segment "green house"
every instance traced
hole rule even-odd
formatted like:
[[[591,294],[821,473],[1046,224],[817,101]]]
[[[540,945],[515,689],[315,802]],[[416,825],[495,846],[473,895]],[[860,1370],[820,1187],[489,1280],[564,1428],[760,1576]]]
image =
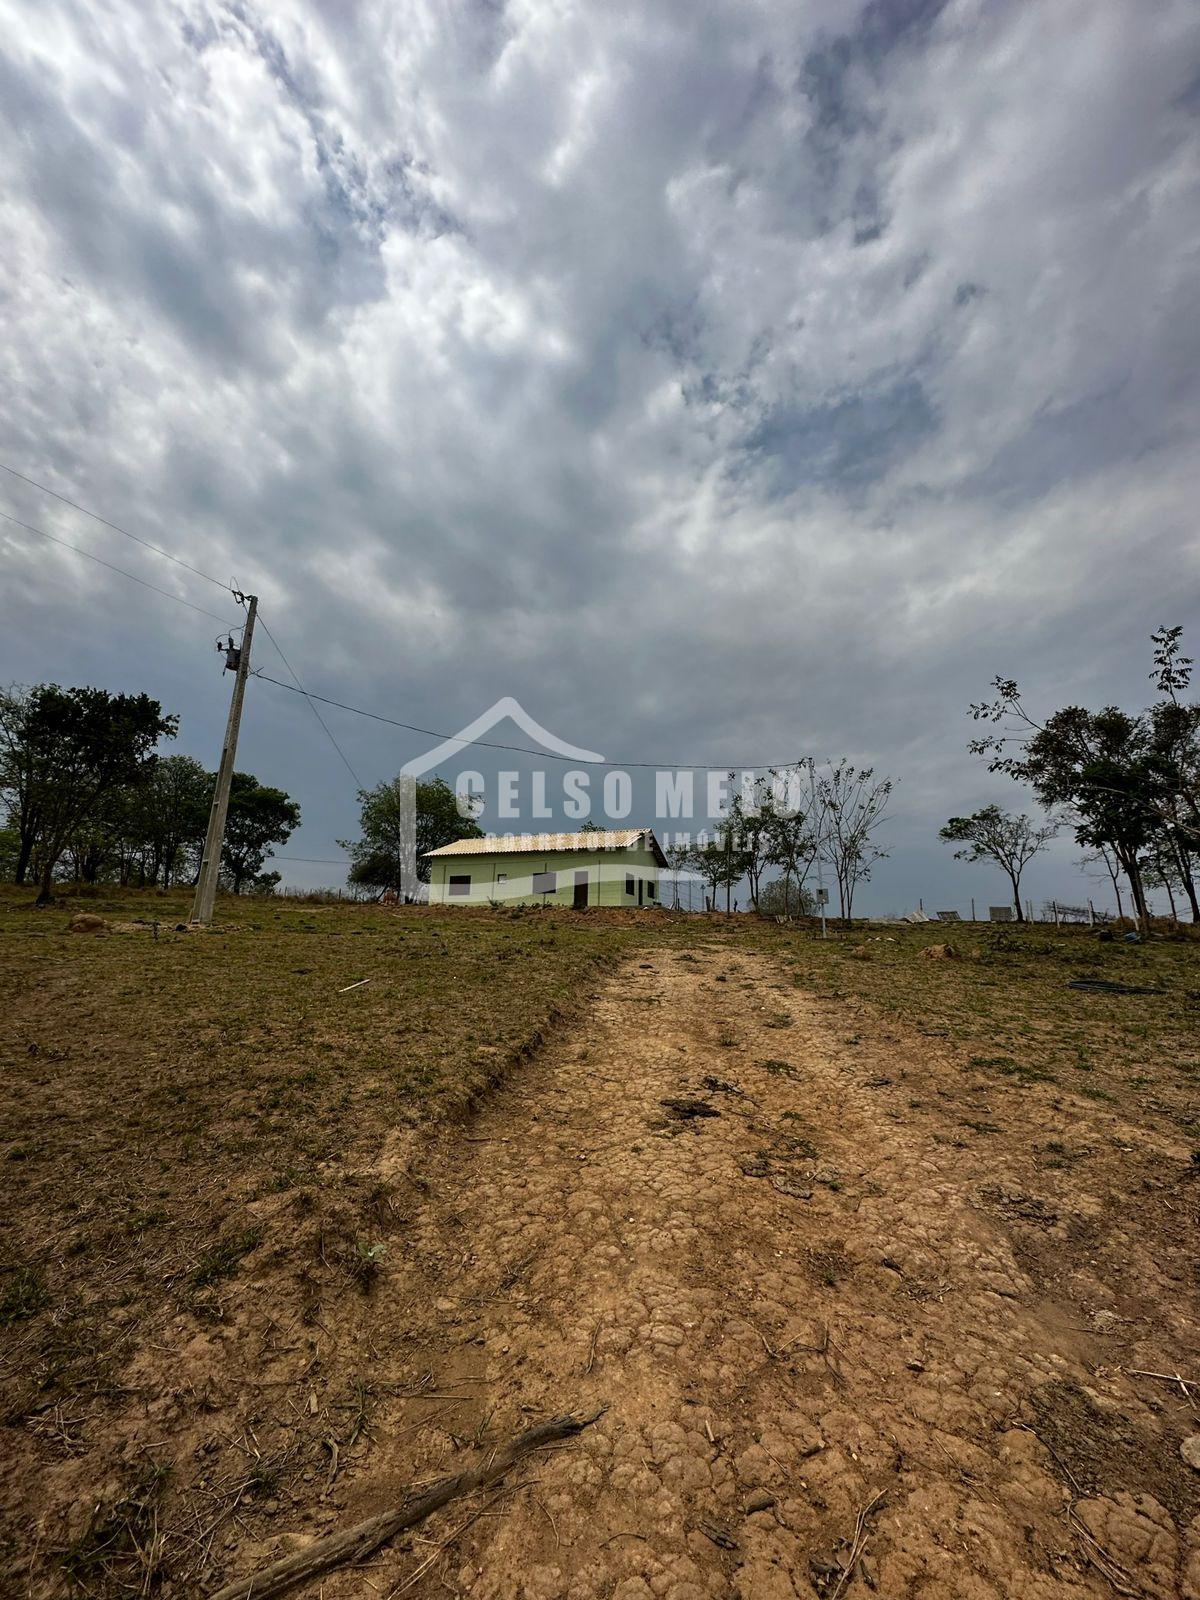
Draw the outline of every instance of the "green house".
[[[526,904],[555,904],[581,909],[588,906],[631,907],[659,904],[659,871],[669,865],[661,847],[649,828],[561,833],[487,836],[455,842],[425,853],[431,864],[429,903],[462,904],[513,903]]]

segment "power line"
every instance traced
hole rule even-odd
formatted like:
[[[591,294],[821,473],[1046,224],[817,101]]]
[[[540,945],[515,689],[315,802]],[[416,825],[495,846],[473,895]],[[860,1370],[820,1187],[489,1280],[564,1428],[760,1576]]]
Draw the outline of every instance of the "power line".
[[[349,865],[349,858],[305,858],[288,855],[281,855],[272,853],[271,859],[296,863],[337,865],[344,866]]]
[[[172,562],[227,592],[236,593],[229,584],[224,583],[172,553],[144,539],[78,502],[0,461],[0,468],[19,480],[84,514],[157,555]],[[224,619],[151,584],[87,551],[43,530],[24,523],[4,512],[0,513],[11,522],[74,551],[151,590],[172,599],[220,622]],[[315,705],[306,692],[301,681],[264,619],[260,618],[261,625],[300,692],[304,694],[311,710],[359,789],[363,788],[362,782]]]
[[[97,556],[86,550],[40,528],[23,521],[0,509],[0,517],[23,529],[46,539],[94,562],[160,595],[214,620],[226,627],[230,626],[228,619],[211,612],[181,597],[163,589]]]
[[[290,685],[257,670],[253,675],[282,688],[302,695],[358,787],[363,788],[362,782],[313,702],[333,706],[392,726],[440,740],[563,761],[577,761],[581,758],[558,755],[547,751],[484,740],[468,740],[412,725],[307,691],[262,617],[258,618],[294,682]],[[21,481],[45,493],[147,549],[230,593],[238,593],[229,585],[202,570],[0,460],[0,468]],[[90,559],[154,592],[221,622],[225,620],[100,558],[67,541],[0,511],[0,517]],[[684,770],[742,770],[795,765],[794,760],[772,763],[739,763],[606,761],[581,763],[635,769],[653,769],[668,766]]]
[[[231,585],[215,578],[190,563],[155,545],[77,502],[0,461],[0,468],[21,481],[49,495],[158,555],[182,567],[227,592],[232,592]]]
[[[751,770],[781,768],[798,765],[795,759],[772,763],[755,762],[751,763],[665,762],[602,760],[594,763],[580,757],[557,754],[549,751],[479,739],[468,739],[413,725],[367,710],[306,691],[257,671],[253,675],[278,687],[305,694],[306,698],[417,734],[447,742],[537,756],[545,759],[628,769],[657,769],[668,767],[680,770]]]
[[[356,784],[357,788],[361,790],[365,787],[339,744],[315,705],[313,699],[305,689],[264,619],[260,618],[263,628],[294,681],[296,687],[303,695],[315,717]]]

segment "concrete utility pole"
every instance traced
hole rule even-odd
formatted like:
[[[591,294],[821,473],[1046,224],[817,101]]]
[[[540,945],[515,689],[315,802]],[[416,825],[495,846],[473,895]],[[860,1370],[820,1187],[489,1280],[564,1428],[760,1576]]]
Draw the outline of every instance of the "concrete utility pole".
[[[231,785],[235,763],[238,736],[250,659],[251,644],[256,615],[257,596],[246,596],[248,608],[241,646],[237,649],[235,679],[225,736],[196,888],[191,920],[194,924],[207,925],[212,921]]]
[[[823,940],[827,939],[826,908],[828,898],[824,886],[819,837],[816,859],[818,882],[818,901],[821,925],[821,936]],[[810,815],[815,814],[816,808],[815,760],[811,756],[808,760],[810,778]]]

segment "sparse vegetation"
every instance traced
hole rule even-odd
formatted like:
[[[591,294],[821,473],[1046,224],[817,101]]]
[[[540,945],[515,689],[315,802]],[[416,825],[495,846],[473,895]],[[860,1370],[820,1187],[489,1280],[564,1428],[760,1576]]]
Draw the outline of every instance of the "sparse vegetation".
[[[176,1536],[237,1502],[242,1519],[266,1515],[280,1495],[299,1504],[351,1450],[364,1447],[380,1370],[365,1367],[383,1294],[405,1273],[407,1212],[430,1188],[422,1167],[422,1130],[462,1112],[570,1016],[601,970],[654,945],[722,951],[726,1018],[714,1024],[734,1077],[745,1037],[740,952],[769,955],[781,976],[777,1000],[758,1014],[758,1027],[801,1030],[801,1004],[860,1007],[837,1034],[849,1053],[891,1016],[955,1060],[964,1094],[987,1093],[929,1127],[931,1141],[1005,1148],[1007,1095],[1058,1097],[1090,1136],[1049,1137],[1035,1155],[1040,1169],[1064,1173],[1140,1130],[1196,1146],[1196,944],[1185,939],[1103,944],[1083,928],[1056,934],[958,928],[960,962],[920,961],[927,928],[881,930],[867,962],[842,961],[849,939],[822,942],[810,927],[749,919],[316,906],[299,901],[227,902],[212,933],[172,933],[186,897],[109,891],[88,902],[119,930],[107,940],[77,940],[64,932],[71,908],[35,913],[30,889],[0,895],[0,983],[10,1096],[3,1135],[8,1202],[0,1251],[0,1320],[8,1350],[4,1403],[20,1462],[10,1482],[37,1480],[56,1449],[76,1463],[79,1495],[94,1477],[113,1483],[117,1449],[144,1387],[170,1400],[171,1430],[194,1429],[202,1454],[133,1450],[87,1526],[62,1513],[58,1566],[79,1592],[115,1597],[165,1575],[199,1592],[203,1545]],[[799,1205],[808,1191],[839,1195],[843,1177],[818,1167],[798,1101],[754,1171]],[[1067,986],[1081,970],[1157,993],[1083,993]],[[813,1261],[814,1282],[832,1291],[849,1270],[838,1251]],[[806,1074],[785,1058],[757,1061],[772,1076],[803,1084]],[[935,1119],[939,1107],[924,1085],[910,1103],[914,1118]],[[865,1072],[864,1093],[894,1079]]]

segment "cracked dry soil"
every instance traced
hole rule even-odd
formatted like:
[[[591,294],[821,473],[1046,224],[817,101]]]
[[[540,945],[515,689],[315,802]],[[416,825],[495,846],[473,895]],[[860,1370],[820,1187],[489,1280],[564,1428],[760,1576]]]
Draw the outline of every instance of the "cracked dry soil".
[[[514,1433],[534,1418],[606,1404],[606,1415],[575,1444],[537,1456],[500,1490],[457,1505],[366,1569],[327,1577],[326,1600],[374,1593],[504,1600],[909,1597],[925,1600],[1200,1595],[1200,1478],[1179,1461],[1171,1411],[1130,1384],[1089,1305],[1112,1300],[1100,1246],[1069,1249],[1096,1221],[1099,1201],[1071,1191],[1072,1174],[1039,1173],[1027,1155],[1046,1131],[1044,1103],[1004,1101],[1005,1140],[970,1135],[990,1110],[928,1042],[859,1011],[851,1041],[841,1012],[795,990],[765,957],[703,948],[697,955],[659,950],[604,983],[585,1022],[563,1032],[498,1091],[466,1130],[424,1151],[404,1270],[389,1273],[369,1311],[379,1361],[415,1372],[428,1365],[442,1402],[396,1404],[377,1419],[371,1464],[344,1484],[343,1524],[393,1504],[414,1479],[454,1470],[464,1442]],[[1189,1309],[1163,1297],[1167,1347],[1187,1350]],[[394,1175],[407,1159],[398,1146],[383,1163]]]

